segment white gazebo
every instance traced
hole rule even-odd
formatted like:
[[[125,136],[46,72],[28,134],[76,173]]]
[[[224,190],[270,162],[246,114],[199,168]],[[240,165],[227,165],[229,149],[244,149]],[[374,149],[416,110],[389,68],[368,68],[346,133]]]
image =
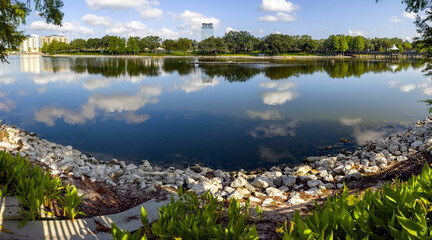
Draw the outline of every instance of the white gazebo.
[[[399,51],[400,49],[395,46],[395,44],[393,44],[393,46],[390,48],[388,49],[391,51]]]

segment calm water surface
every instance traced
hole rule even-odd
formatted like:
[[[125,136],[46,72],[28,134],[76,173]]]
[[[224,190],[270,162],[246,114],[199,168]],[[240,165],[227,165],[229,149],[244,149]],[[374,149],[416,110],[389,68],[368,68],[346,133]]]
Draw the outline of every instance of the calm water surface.
[[[337,152],[343,149],[351,150],[366,142],[405,128],[408,123],[425,118],[428,114],[425,105],[416,101],[430,98],[432,94],[432,82],[422,74],[423,65],[418,61],[282,61],[271,64],[257,64],[232,66],[220,65],[207,66],[189,65],[189,59],[98,58],[49,58],[33,56],[11,56],[8,64],[0,64],[0,117],[3,121],[37,133],[39,137],[64,145],[68,145],[106,160],[114,158],[128,162],[140,162],[143,158],[158,164],[177,167],[197,163],[217,168],[231,169],[265,167],[286,163],[291,164],[300,162],[305,156]],[[351,143],[339,143],[340,138],[349,138]]]

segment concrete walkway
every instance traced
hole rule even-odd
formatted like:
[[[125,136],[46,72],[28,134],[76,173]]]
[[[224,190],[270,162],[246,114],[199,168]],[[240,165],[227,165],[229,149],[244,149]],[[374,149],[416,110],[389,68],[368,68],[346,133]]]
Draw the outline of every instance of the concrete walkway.
[[[140,217],[141,211],[141,207],[145,208],[147,212],[150,223],[151,222],[159,218],[159,213],[158,208],[169,203],[169,200],[162,201],[158,202],[154,200],[150,200],[140,205],[120,213],[109,215],[90,218],[71,220],[56,220],[30,221],[22,228],[18,228],[19,220],[0,220],[0,225],[11,232],[0,231],[0,239],[5,240],[13,240],[22,239],[35,240],[42,239],[51,240],[84,239],[88,240],[101,239],[113,239],[110,233],[98,231],[96,221],[108,228],[111,228],[111,224],[112,222],[122,229],[128,229],[130,232],[136,230],[142,226]]]

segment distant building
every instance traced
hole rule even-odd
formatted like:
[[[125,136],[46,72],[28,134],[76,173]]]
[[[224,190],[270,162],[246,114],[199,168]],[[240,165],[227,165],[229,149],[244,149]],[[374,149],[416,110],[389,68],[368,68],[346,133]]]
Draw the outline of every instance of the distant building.
[[[25,52],[29,53],[34,52],[39,52],[40,48],[40,44],[39,37],[38,35],[30,35],[30,37],[26,38],[20,45],[20,52]]]
[[[68,37],[65,37],[56,35],[52,35],[50,36],[45,36],[41,38],[41,45],[43,48],[44,44],[50,45],[54,40],[58,42],[63,42],[68,44],[69,42]]]
[[[213,23],[202,23],[201,32],[201,41],[210,37],[212,37],[214,36],[214,32]]]

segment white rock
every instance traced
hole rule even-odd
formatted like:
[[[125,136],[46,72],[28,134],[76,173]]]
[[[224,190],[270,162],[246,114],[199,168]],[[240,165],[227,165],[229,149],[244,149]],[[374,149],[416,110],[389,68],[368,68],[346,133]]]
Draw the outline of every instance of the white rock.
[[[224,178],[224,172],[222,170],[218,169],[214,171],[214,173],[215,177]]]
[[[324,185],[322,181],[320,180],[311,180],[307,182],[307,185],[311,188],[318,187],[316,186]]]
[[[291,175],[289,176],[282,176],[283,184],[289,187],[293,187],[295,185],[296,181],[296,177]]]
[[[62,166],[58,169],[62,172],[67,173],[71,172],[74,168],[74,165],[65,165],[63,166]]]
[[[230,185],[231,187],[236,188],[243,187],[247,182],[243,177],[239,177],[235,179]]]
[[[139,187],[140,185],[140,189],[143,189],[147,187],[147,186],[146,182],[142,181],[141,180]]]
[[[270,186],[269,180],[266,178],[261,177],[257,177],[252,183],[253,186],[257,188],[262,189],[266,188]]]
[[[289,187],[284,185],[278,188],[278,189],[283,192],[288,192],[289,191]]]
[[[243,199],[244,197],[242,193],[236,190],[237,191],[235,191],[230,195],[227,197],[227,200],[235,199],[239,200],[237,199]]]
[[[329,182],[334,182],[334,177],[330,174],[329,174],[323,178],[324,181]]]
[[[249,199],[251,203],[258,203],[262,201],[260,199],[253,196],[250,196]]]
[[[304,175],[299,177],[300,181],[305,182],[312,180],[317,180],[318,178],[316,175],[308,174]]]
[[[399,161],[399,162],[408,160],[409,159],[405,156],[400,156],[396,157],[396,160]]]
[[[150,167],[151,165],[148,160],[142,160],[142,165],[145,167]]]
[[[272,187],[268,187],[265,191],[268,196],[271,197],[284,197],[284,196],[283,192],[276,188]]]
[[[345,166],[343,165],[341,165],[337,167],[332,170],[337,174],[342,174],[345,172],[343,171]]]
[[[238,188],[235,190],[239,192],[245,197],[247,197],[251,195],[251,192],[245,188]]]
[[[315,187],[313,188],[312,188],[308,190],[305,191],[305,195],[306,194],[314,196],[320,196],[318,195],[322,194],[322,192],[319,188]]]
[[[306,202],[307,201],[303,200],[300,196],[300,193],[296,192],[292,192],[290,195],[290,199],[287,202],[287,204],[293,205],[302,204]]]
[[[114,187],[118,185],[111,180],[109,179],[105,181],[107,182],[106,183]]]
[[[414,148],[420,147],[423,143],[420,141],[416,141],[414,142],[410,145],[410,146]]]
[[[224,191],[225,191],[229,194],[230,194],[235,191],[235,189],[228,186],[227,185],[224,189]]]
[[[196,192],[199,195],[204,193],[208,191],[210,191],[210,193],[214,194],[219,191],[222,187],[221,185],[215,185],[213,184],[209,181],[201,181],[199,182],[191,188],[191,190]]]
[[[133,170],[138,168],[136,165],[131,163],[132,164],[127,165],[126,170],[129,171]]]
[[[312,170],[311,166],[307,165],[302,165],[304,166],[299,166],[296,171],[295,171],[291,174],[297,177],[303,176],[304,175],[310,171],[311,170]]]
[[[263,201],[262,206],[267,206],[272,204],[273,202],[274,204],[274,200],[271,198],[267,198]]]

